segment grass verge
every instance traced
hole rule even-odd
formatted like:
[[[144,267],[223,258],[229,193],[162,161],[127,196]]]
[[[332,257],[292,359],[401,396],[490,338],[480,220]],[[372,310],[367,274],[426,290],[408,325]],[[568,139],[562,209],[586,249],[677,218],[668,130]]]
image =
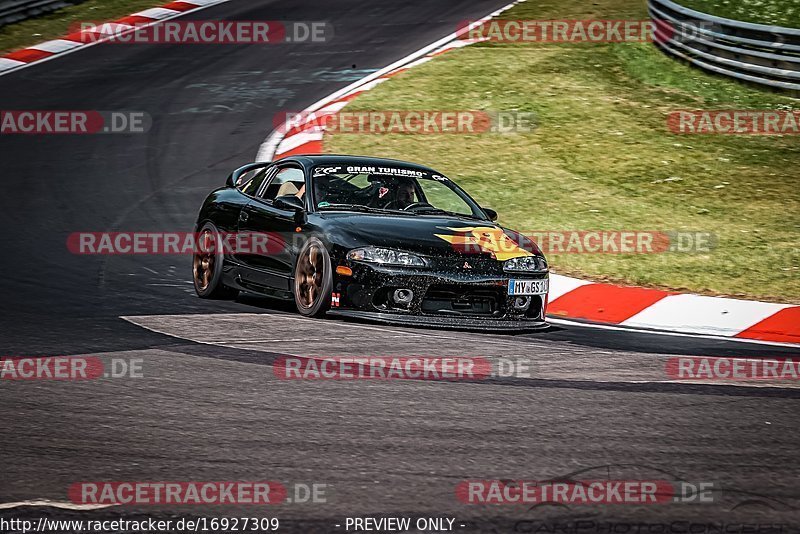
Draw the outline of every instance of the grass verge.
[[[798,101],[707,74],[674,61],[647,44],[518,44],[484,43],[453,51],[396,77],[354,100],[347,110],[515,110],[536,112],[540,126],[533,132],[521,134],[445,135],[326,135],[324,151],[400,158],[427,164],[458,180],[482,204],[499,209],[502,224],[522,230],[688,230],[714,232],[719,242],[711,253],[618,254],[553,254],[548,257],[555,272],[598,280],[745,298],[800,303],[800,144],[798,136],[767,136],[676,135],[665,127],[668,112],[683,109],[800,109]],[[528,0],[502,15],[504,19],[646,19],[645,4],[637,0]]]
[[[101,22],[117,19],[138,11],[167,3],[166,0],[89,0],[83,3],[61,9],[54,12],[8,25],[0,28],[0,53],[5,53],[66,35],[82,22]]]

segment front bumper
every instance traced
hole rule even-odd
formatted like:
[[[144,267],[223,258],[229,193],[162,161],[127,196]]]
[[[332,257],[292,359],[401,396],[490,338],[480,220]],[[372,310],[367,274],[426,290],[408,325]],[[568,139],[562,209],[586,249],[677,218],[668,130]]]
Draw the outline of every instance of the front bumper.
[[[337,316],[399,326],[404,326],[434,328],[453,330],[508,332],[523,332],[546,329],[550,326],[545,320],[538,320],[485,319],[477,317],[448,317],[359,311],[355,310],[342,310],[334,308],[327,313]]]
[[[546,327],[545,317],[547,296],[531,296],[527,307],[514,307],[516,297],[508,295],[508,285],[510,279],[548,279],[548,273],[533,273],[512,276],[502,271],[502,266],[495,260],[452,258],[444,268],[424,269],[376,265],[359,262],[343,262],[339,264],[352,270],[352,275],[336,274],[333,285],[332,313],[376,321],[449,328],[472,328],[484,330],[520,330]],[[393,301],[393,295],[396,289],[409,289],[414,292],[410,302],[400,304]]]

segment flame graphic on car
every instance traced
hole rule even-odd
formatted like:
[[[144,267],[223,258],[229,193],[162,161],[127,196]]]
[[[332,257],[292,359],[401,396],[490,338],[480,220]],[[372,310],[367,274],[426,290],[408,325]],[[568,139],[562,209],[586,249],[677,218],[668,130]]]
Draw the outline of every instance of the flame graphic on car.
[[[490,227],[469,227],[451,228],[444,228],[455,233],[451,234],[433,234],[436,236],[452,244],[456,250],[469,253],[489,253],[494,258],[501,261],[517,257],[532,256],[531,252],[522,248],[501,229]]]

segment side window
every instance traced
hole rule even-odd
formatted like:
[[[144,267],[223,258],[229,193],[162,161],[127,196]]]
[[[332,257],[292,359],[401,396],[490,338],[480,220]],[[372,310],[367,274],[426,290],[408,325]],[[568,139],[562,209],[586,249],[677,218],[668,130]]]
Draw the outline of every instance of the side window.
[[[259,169],[255,169],[243,174],[239,179],[237,185],[241,192],[250,196],[255,196],[258,190],[259,190],[265,179],[271,173],[272,169],[270,168],[263,168]]]
[[[265,189],[260,198],[271,201],[280,196],[297,194],[305,184],[305,180],[304,173],[300,168],[288,167],[280,170],[270,182]]]

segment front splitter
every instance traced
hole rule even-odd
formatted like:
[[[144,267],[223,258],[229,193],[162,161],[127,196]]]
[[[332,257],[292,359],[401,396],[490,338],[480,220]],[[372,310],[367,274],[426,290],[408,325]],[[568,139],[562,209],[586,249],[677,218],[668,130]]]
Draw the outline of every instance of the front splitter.
[[[502,332],[515,333],[548,329],[550,325],[545,321],[522,321],[491,319],[468,317],[429,316],[393,314],[347,310],[329,310],[329,315],[362,320],[372,322],[402,326],[418,327],[453,330]]]

